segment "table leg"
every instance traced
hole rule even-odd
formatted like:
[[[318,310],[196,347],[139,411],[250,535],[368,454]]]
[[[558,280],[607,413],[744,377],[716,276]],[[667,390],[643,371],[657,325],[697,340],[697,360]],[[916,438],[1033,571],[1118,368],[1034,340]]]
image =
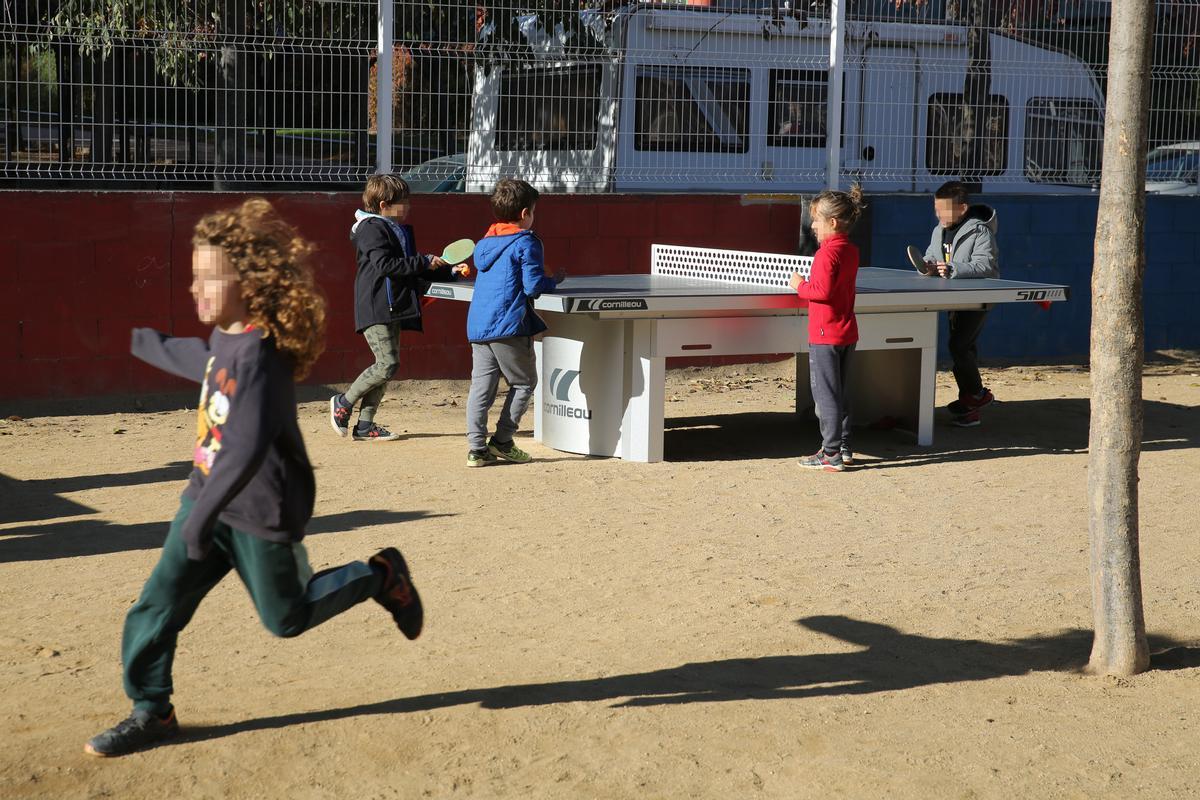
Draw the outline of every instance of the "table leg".
[[[657,320],[630,320],[626,322],[624,366],[625,382],[623,389],[625,409],[622,425],[620,451],[625,460],[645,462],[657,462],[663,459],[665,386],[665,358],[654,355]]]

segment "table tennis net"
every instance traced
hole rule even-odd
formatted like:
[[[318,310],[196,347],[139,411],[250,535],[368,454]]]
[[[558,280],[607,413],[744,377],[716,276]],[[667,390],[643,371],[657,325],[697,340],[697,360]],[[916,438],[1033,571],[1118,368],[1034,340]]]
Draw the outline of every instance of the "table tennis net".
[[[798,271],[804,278],[809,275],[813,261],[812,257],[785,254],[716,249],[658,244],[652,244],[651,274],[745,285],[767,286],[788,288],[791,274]]]

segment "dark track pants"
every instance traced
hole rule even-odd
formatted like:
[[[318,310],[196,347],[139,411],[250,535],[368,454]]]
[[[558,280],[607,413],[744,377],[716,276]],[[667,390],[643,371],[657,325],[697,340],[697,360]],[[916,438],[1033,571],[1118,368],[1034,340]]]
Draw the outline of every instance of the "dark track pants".
[[[353,562],[312,576],[303,544],[272,543],[218,522],[213,531],[214,546],[203,561],[188,561],[181,529],[191,510],[192,501],[184,497],[166,539],[159,561],[126,618],[122,641],[125,691],[137,707],[159,714],[168,712],[173,691],[172,668],[178,634],[187,625],[203,598],[233,568],[249,591],[264,626],[279,637],[295,637],[378,593],[383,579],[364,562]]]
[[[976,395],[984,388],[978,366],[977,342],[987,316],[987,310],[978,311],[953,311],[948,313],[949,323],[948,348],[953,360],[953,373],[960,395]]]

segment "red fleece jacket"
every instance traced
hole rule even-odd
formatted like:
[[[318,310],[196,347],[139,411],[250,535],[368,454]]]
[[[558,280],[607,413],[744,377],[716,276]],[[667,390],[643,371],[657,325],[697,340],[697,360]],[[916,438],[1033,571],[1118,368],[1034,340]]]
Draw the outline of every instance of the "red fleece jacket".
[[[809,303],[808,327],[810,344],[847,345],[857,343],[859,336],[854,312],[856,281],[859,264],[859,251],[846,235],[838,233],[831,236],[821,244],[816,253],[809,278],[797,287],[797,295]]]

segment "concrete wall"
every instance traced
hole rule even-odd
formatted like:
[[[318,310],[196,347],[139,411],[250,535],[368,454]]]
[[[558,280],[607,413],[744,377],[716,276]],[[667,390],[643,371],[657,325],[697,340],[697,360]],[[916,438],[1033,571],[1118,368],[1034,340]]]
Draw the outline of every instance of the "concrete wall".
[[[178,335],[207,335],[196,319],[189,293],[192,226],[204,213],[239,202],[241,196],[179,193],[0,192],[0,397],[74,396],[183,389],[186,385],[128,356],[129,328],[145,324]],[[538,207],[537,231],[544,240],[548,266],[579,274],[647,272],[651,242],[659,242],[774,252],[796,252],[801,210],[797,204],[756,202],[736,196],[546,196]],[[1085,359],[1088,348],[1095,197],[980,197],[998,210],[1003,277],[1070,284],[1073,298],[1046,311],[1031,305],[1001,307],[993,312],[980,344],[984,359]],[[1147,349],[1200,348],[1200,201],[1193,197],[1149,197],[1145,309]],[[353,378],[372,358],[353,328],[352,287],[355,265],[348,232],[359,197],[343,193],[270,195],[282,213],[320,247],[318,278],[330,301],[327,349],[309,380],[338,383]],[[926,245],[934,220],[928,196],[869,197],[870,213],[857,234],[867,265],[901,266],[906,244]],[[470,351],[464,340],[465,304],[443,301],[428,307],[424,335],[404,334],[400,377],[467,377]],[[421,250],[430,251],[464,235],[479,239],[492,220],[486,197],[467,195],[417,196],[411,216]]]
[[[148,325],[176,335],[208,335],[197,321],[189,292],[193,226],[204,213],[241,202],[236,195],[165,193],[0,192],[0,397],[73,396],[184,389],[187,385],[129,357],[129,328]],[[795,204],[746,204],[737,196],[643,197],[577,195],[545,197],[538,207],[537,231],[544,241],[547,265],[577,274],[648,272],[650,244],[657,241],[788,253],[796,247],[801,208]],[[319,246],[318,278],[329,300],[327,349],[310,376],[312,383],[350,380],[373,359],[354,329],[352,290],[356,261],[348,233],[360,197],[344,194],[268,194],[283,215]],[[467,377],[471,354],[465,340],[465,304],[441,300],[426,309],[425,333],[403,335],[399,377]],[[466,236],[479,239],[493,220],[486,197],[467,195],[417,196],[411,217],[420,250],[438,252],[447,242]]]
[[[989,359],[1086,358],[1089,346],[1091,273],[1098,197],[992,196],[977,198],[997,209],[1002,278],[1069,284],[1071,288],[1071,301],[1054,304],[1048,312],[1031,305],[1004,305],[992,311],[980,343],[981,355]],[[1148,196],[1147,201],[1147,266],[1144,285],[1146,348],[1151,349],[1200,349],[1200,197]],[[874,266],[887,266],[902,259],[905,245],[915,244],[925,249],[935,223],[931,199],[925,196],[871,197],[872,223],[869,237]]]

